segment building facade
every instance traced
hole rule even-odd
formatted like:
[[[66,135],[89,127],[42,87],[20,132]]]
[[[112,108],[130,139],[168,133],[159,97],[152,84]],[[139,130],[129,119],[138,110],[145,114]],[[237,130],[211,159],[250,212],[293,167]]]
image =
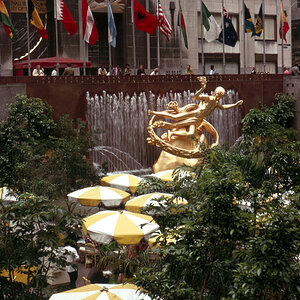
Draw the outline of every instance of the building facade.
[[[300,61],[300,0],[293,0],[291,1],[292,23],[292,58],[293,64],[298,63],[299,65]]]
[[[262,37],[251,37],[251,33],[244,34],[243,2],[248,6],[254,24],[260,7],[262,0],[223,0],[224,7],[227,11],[238,34],[238,41],[234,47],[224,45],[225,63],[225,70],[223,70],[223,44],[217,41],[210,42],[202,41],[201,35],[200,0],[180,0],[186,27],[188,42],[188,50],[185,46],[178,23],[179,0],[160,0],[163,10],[173,29],[170,41],[157,31],[151,36],[136,29],[132,22],[132,0],[111,0],[112,7],[118,34],[117,39],[117,47],[112,49],[112,65],[124,66],[127,62],[134,70],[142,63],[148,72],[159,66],[160,74],[182,74],[189,63],[196,74],[209,74],[210,65],[214,65],[219,74],[249,74],[252,67],[256,67],[257,72],[282,73],[283,66],[290,67],[292,63],[292,41],[291,8],[298,7],[298,0],[295,5],[288,0],[283,1],[284,9],[291,29],[287,33],[287,42],[282,45],[279,33],[281,6],[281,0],[264,0],[265,6],[265,22],[264,26],[265,38],[265,48]],[[59,56],[77,59],[84,59],[84,54],[91,63],[92,67],[87,74],[96,74],[98,68],[102,65],[109,67],[109,51],[107,35],[107,15],[106,0],[88,0],[89,4],[92,10],[99,34],[99,41],[93,46],[85,46],[82,38],[82,30],[81,26],[76,34],[71,38],[58,21],[58,32]],[[13,43],[8,39],[2,27],[0,29],[0,52],[1,75],[12,75],[13,61],[25,57],[27,52],[26,17],[23,0],[8,1],[4,0],[17,31],[17,41]],[[42,20],[46,23],[49,36],[49,41],[40,40],[36,30],[32,25],[30,29],[30,45],[32,58],[56,56],[53,0],[34,0],[40,7]],[[221,20],[222,0],[204,0],[205,5],[221,26]],[[63,0],[76,22],[80,24],[81,20],[81,0]],[[156,14],[157,0],[138,0],[151,14]]]

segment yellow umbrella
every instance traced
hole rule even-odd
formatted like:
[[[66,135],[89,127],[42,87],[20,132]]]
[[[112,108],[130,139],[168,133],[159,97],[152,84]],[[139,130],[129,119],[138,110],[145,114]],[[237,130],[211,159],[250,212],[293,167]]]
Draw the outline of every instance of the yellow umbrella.
[[[172,170],[166,170],[152,174],[151,176],[154,176],[161,179],[163,181],[174,181],[174,176],[177,175],[178,175],[178,179],[181,179],[187,176],[195,177],[195,173],[189,170],[179,170],[174,172],[174,169],[170,169]]]
[[[163,181],[173,181],[173,173],[174,169],[170,169],[172,170],[166,170],[152,174],[152,176],[154,176],[162,180]]]
[[[161,205],[159,204],[165,205],[166,201],[164,200],[159,202],[157,201],[160,197],[171,198],[174,196],[172,194],[162,193],[149,193],[151,194],[147,194],[136,197],[128,201],[125,206],[126,210],[136,213],[140,213],[140,210],[150,205],[157,206]],[[189,203],[187,201],[181,198],[177,198],[173,200],[173,202],[178,205],[185,204]]]
[[[107,207],[120,205],[123,201],[125,202],[129,200],[130,194],[120,190],[113,188],[97,186],[95,187],[90,187],[81,189],[73,192],[67,195],[70,200],[78,200],[82,205],[87,206],[97,206],[101,202]]]
[[[18,269],[19,268],[14,269],[13,276],[14,276],[13,280],[16,282],[19,282],[27,285],[28,281],[28,268],[27,268],[24,266],[22,266],[22,267]],[[9,271],[7,270],[3,270],[1,271],[0,272],[0,276],[3,277],[9,278]],[[36,272],[36,268],[35,267],[31,267],[33,268],[30,268],[31,277],[29,277],[29,283],[32,279],[32,273]]]
[[[117,175],[112,175],[104,177],[101,180],[101,185],[106,186],[111,186],[111,187],[120,189],[125,191],[128,192],[134,193],[136,190],[139,183],[142,179],[140,177],[128,174],[115,174]]]
[[[5,201],[15,201],[17,200],[17,196],[9,189],[7,187],[3,187],[1,188],[0,189],[0,200]]]
[[[158,230],[159,226],[156,224],[151,216],[124,211],[111,211],[103,211],[83,219],[83,231],[86,236],[88,234],[91,239],[99,243],[107,244],[113,240],[122,245],[136,244],[139,243],[142,238],[148,239],[152,233]]]
[[[148,240],[149,246],[153,249],[161,246],[160,243],[161,242],[164,240],[161,233],[158,235],[152,237]],[[167,235],[165,239],[166,239],[166,244],[175,243],[176,243],[176,239],[171,235]]]
[[[140,299],[151,300],[151,298],[145,294],[141,293],[136,285],[131,284],[127,283],[128,284],[117,284],[119,285],[111,284],[92,284],[78,288],[52,295],[49,300],[75,300],[79,299],[92,300],[123,300],[121,299],[128,300],[136,300]]]

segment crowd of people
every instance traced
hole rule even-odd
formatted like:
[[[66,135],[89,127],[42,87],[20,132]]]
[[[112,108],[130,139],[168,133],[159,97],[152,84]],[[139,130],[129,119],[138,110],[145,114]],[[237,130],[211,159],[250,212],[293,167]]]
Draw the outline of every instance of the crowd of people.
[[[97,73],[99,76],[103,75],[108,76],[112,75],[113,76],[120,76],[141,75],[139,76],[147,75],[146,71],[142,63],[137,70],[136,75],[130,68],[129,64],[126,64],[123,70],[120,66],[121,65],[117,65],[110,70],[105,68],[103,65],[98,69]],[[296,62],[291,68],[284,67],[284,70],[283,74],[286,75],[300,76],[300,71],[299,66]],[[61,76],[74,76],[75,74],[74,67],[73,69],[70,63],[64,70]],[[45,76],[44,68],[39,65],[32,71],[32,76]],[[186,76],[187,75],[193,75],[194,73],[192,66],[188,64],[184,72]],[[214,65],[211,65],[210,68],[209,75],[214,75],[218,74],[216,70]],[[58,76],[59,74],[56,64],[51,72],[51,76]],[[159,75],[159,68],[156,67],[153,71],[148,74],[150,75]],[[262,74],[259,72],[257,72],[255,67],[252,67],[250,73],[253,74]]]

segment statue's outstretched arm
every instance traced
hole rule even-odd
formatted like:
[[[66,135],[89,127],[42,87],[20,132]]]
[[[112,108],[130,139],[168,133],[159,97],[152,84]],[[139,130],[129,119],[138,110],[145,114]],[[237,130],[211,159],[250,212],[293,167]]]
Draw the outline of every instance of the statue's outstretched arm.
[[[238,106],[243,104],[243,100],[241,100],[233,104],[227,104],[223,105],[219,104],[218,107],[218,108],[226,110],[226,109],[230,109]]]
[[[201,88],[194,94],[193,98],[194,100],[198,100],[198,101],[202,99],[199,99],[199,97],[204,90],[205,90],[207,81],[206,82],[206,77],[198,77],[196,78],[200,81],[201,85]]]

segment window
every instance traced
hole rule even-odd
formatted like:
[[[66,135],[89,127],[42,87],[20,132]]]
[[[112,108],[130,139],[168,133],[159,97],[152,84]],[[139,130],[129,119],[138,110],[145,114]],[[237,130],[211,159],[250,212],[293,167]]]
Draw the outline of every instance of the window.
[[[271,16],[265,15],[264,22],[265,40],[276,40],[277,35],[276,32],[276,16]],[[256,40],[263,40],[263,32],[260,37],[256,36]],[[256,21],[256,18],[255,19]]]
[[[275,74],[277,73],[277,55],[275,54],[266,54],[266,73]],[[261,54],[255,54],[255,66],[257,73],[263,73],[264,69],[263,59],[263,55]]]
[[[230,17],[233,25],[236,31],[238,36],[239,36],[239,30],[238,23],[239,25],[238,18],[238,14],[229,14]],[[222,24],[221,13],[212,13],[212,14],[216,21],[219,26],[222,27]],[[200,13],[198,13],[198,39],[201,39],[201,22]],[[204,28],[203,35],[205,31],[205,29]]]
[[[300,8],[300,0],[297,0],[297,8]]]

